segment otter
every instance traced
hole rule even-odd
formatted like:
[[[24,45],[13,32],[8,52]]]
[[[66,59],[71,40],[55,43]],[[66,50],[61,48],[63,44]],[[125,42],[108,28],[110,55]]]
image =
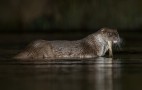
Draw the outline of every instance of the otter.
[[[31,43],[22,51],[13,58],[18,59],[40,59],[57,58],[90,58],[104,56],[107,51],[109,50],[109,56],[111,57],[113,56],[112,49],[112,45],[115,44],[119,44],[120,42],[120,38],[118,33],[117,30],[108,28],[101,28],[101,29],[94,33],[89,35],[86,37],[82,39],[78,40],[71,41],[67,40],[56,40],[50,41],[42,40],[38,40]]]

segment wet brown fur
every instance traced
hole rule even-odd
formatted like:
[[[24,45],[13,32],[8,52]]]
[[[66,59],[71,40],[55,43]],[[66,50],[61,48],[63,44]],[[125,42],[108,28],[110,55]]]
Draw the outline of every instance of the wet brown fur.
[[[117,40],[119,44],[119,40],[120,42],[118,32],[115,30],[114,30],[107,28],[103,28],[101,29],[95,33],[92,34],[80,40],[72,41],[53,41],[39,40],[35,41],[30,44],[22,51],[17,55],[13,58],[20,59],[38,59],[55,58],[59,58],[70,57],[68,58],[76,57],[80,57],[85,58],[89,56],[90,57],[94,57],[103,56],[108,49],[108,40],[113,41]]]

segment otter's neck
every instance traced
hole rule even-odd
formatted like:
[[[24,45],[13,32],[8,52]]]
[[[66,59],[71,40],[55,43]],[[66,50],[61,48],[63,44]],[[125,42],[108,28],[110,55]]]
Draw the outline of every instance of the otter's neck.
[[[107,42],[104,40],[102,35],[101,34],[97,34],[95,37],[95,39],[98,45],[97,45],[99,49],[97,53],[98,56],[102,56],[105,55],[105,54],[108,49],[108,42]]]
[[[106,52],[108,49],[108,44],[103,38],[101,35],[102,34],[97,34],[99,33],[95,34],[92,34],[87,37],[86,38],[85,40],[95,53],[99,56],[103,56]]]

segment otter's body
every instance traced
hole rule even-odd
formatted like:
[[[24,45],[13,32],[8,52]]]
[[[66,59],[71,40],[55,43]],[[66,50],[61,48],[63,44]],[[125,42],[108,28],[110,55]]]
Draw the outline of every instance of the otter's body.
[[[71,41],[65,40],[59,40],[51,41],[39,40],[32,43],[23,51],[16,56],[15,58],[20,59],[38,59],[55,58],[89,58],[101,56],[105,55],[106,51],[109,49],[108,40],[104,40],[107,38],[102,35],[102,30],[99,30],[99,31],[84,38],[80,40]]]

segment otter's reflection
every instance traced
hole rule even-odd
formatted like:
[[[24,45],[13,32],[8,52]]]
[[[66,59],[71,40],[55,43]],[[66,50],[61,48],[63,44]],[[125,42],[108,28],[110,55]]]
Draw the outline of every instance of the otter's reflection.
[[[120,90],[120,88],[119,84],[117,84],[115,80],[117,80],[120,76],[120,69],[117,68],[120,68],[120,65],[117,60],[115,60],[111,58],[105,58],[101,57],[97,59],[96,60],[95,69],[96,73],[95,74],[95,89],[98,90],[114,90],[115,87],[115,90]]]
[[[110,58],[106,58],[100,57],[100,58],[85,60],[85,62],[81,60],[65,60],[59,61],[52,61],[53,63],[55,62],[56,64],[49,64],[47,60],[46,64],[42,65],[38,64],[24,65],[11,65],[3,67],[0,67],[1,73],[2,71],[4,75],[1,74],[2,80],[8,82],[7,85],[13,85],[11,86],[16,89],[13,90],[20,90],[16,88],[22,88],[26,90],[32,90],[36,88],[38,90],[39,90],[42,88],[49,90],[113,90],[113,89],[117,90],[121,90],[120,88],[118,80],[121,74],[120,72],[121,70],[119,67],[119,63],[116,62],[120,60],[113,60]],[[70,63],[70,62],[74,64],[67,64],[67,62]],[[18,63],[22,63],[25,61],[22,61]],[[5,87],[8,89],[10,89],[10,87]],[[28,63],[30,62],[25,62]],[[18,87],[17,85],[18,82]]]
[[[44,70],[47,70],[47,77],[45,77],[47,81],[46,82],[47,85],[45,85],[49,87],[47,88],[52,88],[52,90],[56,90],[57,89],[56,87],[59,87],[63,90],[115,90],[120,90],[121,87],[119,85],[121,84],[118,82],[121,74],[120,64],[119,61],[121,60],[115,60],[111,58],[100,57],[95,59],[89,59],[88,61],[82,62],[80,59],[80,64],[75,64],[76,62],[79,63],[79,60],[69,61],[73,63],[72,65],[65,65],[63,64],[67,62],[70,63],[67,61],[63,61],[59,63],[63,65],[48,65],[48,67]],[[35,68],[41,68],[41,66],[39,66]],[[53,86],[54,85],[55,87],[51,87]],[[42,85],[43,85],[44,84],[39,84]],[[86,63],[85,65],[83,64]],[[45,68],[44,66],[43,68]],[[42,87],[44,86],[40,86]]]

